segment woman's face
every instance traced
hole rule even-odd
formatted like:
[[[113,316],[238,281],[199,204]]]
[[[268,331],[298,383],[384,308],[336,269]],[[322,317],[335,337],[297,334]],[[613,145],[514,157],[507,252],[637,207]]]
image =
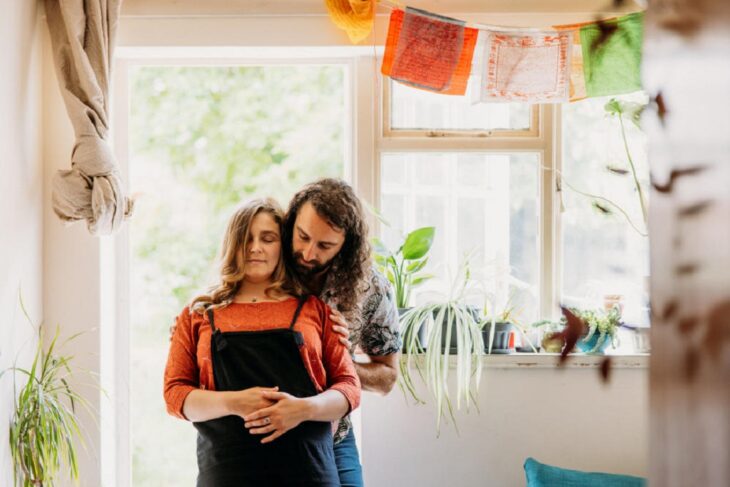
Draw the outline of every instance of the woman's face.
[[[281,256],[281,241],[279,225],[269,213],[261,212],[255,216],[250,227],[250,232],[245,260],[244,280],[253,283],[258,283],[270,280]]]

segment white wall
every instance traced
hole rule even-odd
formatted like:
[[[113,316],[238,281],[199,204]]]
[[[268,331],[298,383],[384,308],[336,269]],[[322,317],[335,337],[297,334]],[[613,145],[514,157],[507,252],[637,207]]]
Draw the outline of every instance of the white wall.
[[[479,396],[479,414],[472,408],[467,415],[463,409],[457,416],[460,437],[451,425],[442,424],[440,437],[436,437],[436,419],[432,399],[425,405],[414,405],[397,389],[385,397],[364,393],[362,403],[362,458],[366,485],[380,487],[403,486],[506,487],[526,485],[523,464],[529,455],[544,463],[580,470],[609,472],[646,476],[648,461],[648,379],[646,358],[617,360],[608,386],[601,383],[595,364],[559,370],[545,361],[519,366],[515,364],[521,357],[496,357],[501,364],[484,367]]]
[[[70,336],[79,332],[85,332],[73,341],[74,365],[79,371],[88,371],[99,374],[100,368],[99,326],[100,322],[100,272],[99,257],[100,239],[89,234],[84,221],[68,225],[60,221],[53,211],[51,203],[52,178],[58,169],[70,169],[70,158],[74,143],[74,135],[61,94],[53,62],[49,33],[44,18],[43,33],[43,139],[44,167],[43,218],[45,244],[43,251],[43,304],[45,315],[54,324],[60,324],[63,336]],[[81,427],[85,430],[87,448],[79,450],[79,469],[82,487],[97,487],[101,485],[100,474],[100,436],[98,420],[81,411],[78,416]],[[89,384],[89,377],[79,374],[71,385],[88,400],[91,409],[98,411],[100,407],[100,391]],[[61,479],[61,485],[73,485],[65,479]]]
[[[43,180],[41,145],[41,29],[38,3],[34,0],[0,0],[0,123],[0,306],[4,317],[0,325],[0,370],[10,366],[17,358],[19,366],[27,366],[31,358],[35,343],[33,331],[22,314],[19,304],[19,290],[21,290],[26,309],[35,322],[40,321],[43,315],[42,298],[43,218],[42,214]],[[12,486],[12,467],[8,437],[8,425],[12,415],[13,403],[13,380],[7,373],[0,381],[0,486]]]

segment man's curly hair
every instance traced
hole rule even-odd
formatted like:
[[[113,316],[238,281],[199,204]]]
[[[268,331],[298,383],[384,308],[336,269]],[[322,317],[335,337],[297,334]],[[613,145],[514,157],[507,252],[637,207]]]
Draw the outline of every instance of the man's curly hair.
[[[361,204],[352,187],[342,180],[331,178],[323,178],[307,185],[292,198],[284,220],[282,234],[282,243],[285,262],[291,274],[303,288],[307,289],[309,283],[303,281],[297,274],[292,245],[294,225],[299,209],[307,202],[311,203],[318,215],[327,221],[332,227],[345,231],[345,240],[341,249],[331,262],[328,270],[327,281],[327,288],[338,290],[332,299],[353,328],[357,328],[360,294],[367,287],[370,276],[371,262],[371,249],[368,238],[368,227]]]

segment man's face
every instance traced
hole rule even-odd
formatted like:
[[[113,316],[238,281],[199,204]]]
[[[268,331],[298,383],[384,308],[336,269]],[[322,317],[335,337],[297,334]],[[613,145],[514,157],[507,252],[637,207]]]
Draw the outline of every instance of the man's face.
[[[292,249],[295,264],[299,273],[303,275],[314,275],[323,271],[341,249],[345,241],[345,232],[341,229],[330,226],[328,222],[318,214],[311,203],[305,202],[299,210],[294,225],[292,243]]]

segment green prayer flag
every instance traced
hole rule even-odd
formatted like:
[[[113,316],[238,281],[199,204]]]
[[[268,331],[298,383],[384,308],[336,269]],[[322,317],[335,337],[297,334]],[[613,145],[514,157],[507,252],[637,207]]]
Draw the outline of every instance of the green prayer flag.
[[[643,38],[643,27],[644,15],[642,11],[604,22],[604,27],[617,27],[601,42],[602,31],[598,24],[591,24],[581,28],[580,33],[586,91],[588,97],[612,95],[636,91],[641,89],[641,79],[640,72]]]

